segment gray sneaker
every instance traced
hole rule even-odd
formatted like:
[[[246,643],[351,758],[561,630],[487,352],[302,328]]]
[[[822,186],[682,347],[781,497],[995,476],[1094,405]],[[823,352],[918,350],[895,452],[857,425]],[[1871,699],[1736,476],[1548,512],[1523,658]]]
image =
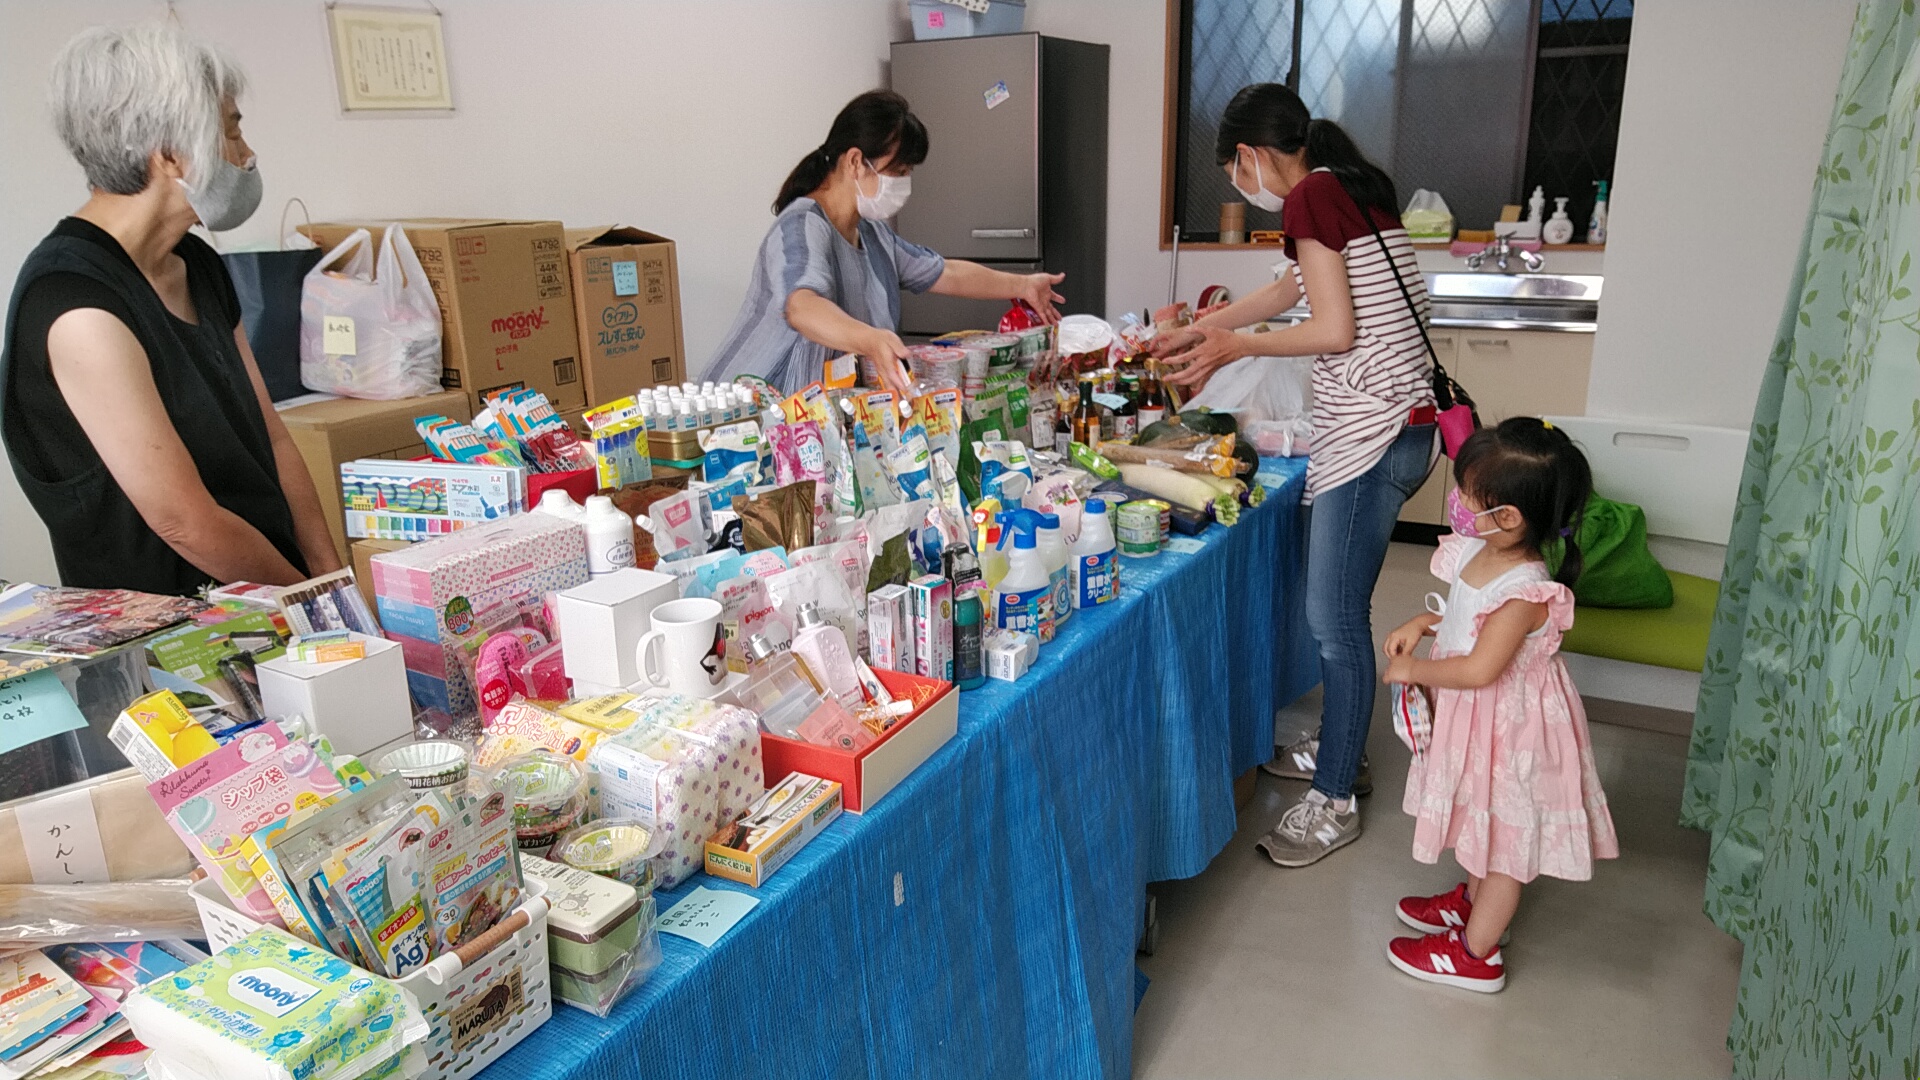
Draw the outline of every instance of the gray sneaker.
[[[1319,739],[1316,735],[1307,737],[1285,747],[1276,747],[1274,759],[1261,765],[1262,770],[1278,778],[1310,781],[1314,779],[1319,749]],[[1369,795],[1372,790],[1370,762],[1363,753],[1351,792],[1358,797]]]
[[[1299,801],[1287,809],[1271,832],[1255,844],[1276,864],[1283,867],[1304,867],[1320,860],[1333,851],[1357,839],[1362,831],[1356,804],[1344,812],[1337,811],[1327,797],[1316,789],[1310,789]]]

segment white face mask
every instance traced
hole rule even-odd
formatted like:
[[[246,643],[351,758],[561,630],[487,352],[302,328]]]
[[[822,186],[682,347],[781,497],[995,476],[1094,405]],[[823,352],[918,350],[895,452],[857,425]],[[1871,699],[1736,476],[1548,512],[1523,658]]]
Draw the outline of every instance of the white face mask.
[[[1235,163],[1235,174],[1231,181],[1239,194],[1249,203],[1259,209],[1270,212],[1280,212],[1284,203],[1284,198],[1265,189],[1259,156],[1256,150],[1252,155],[1254,161],[1255,183],[1252,191],[1240,188],[1238,183],[1239,161],[1237,157]]]
[[[873,169],[877,184],[876,193],[871,197],[860,191],[856,181],[857,208],[860,218],[871,221],[886,221],[896,216],[909,198],[912,182],[908,176],[890,176]]]
[[[206,170],[197,189],[183,180],[177,180],[185,192],[187,200],[207,229],[214,232],[230,230],[245,222],[254,213],[262,199],[262,180],[254,158],[250,158],[244,166],[236,166],[222,156],[215,158],[211,168]]]

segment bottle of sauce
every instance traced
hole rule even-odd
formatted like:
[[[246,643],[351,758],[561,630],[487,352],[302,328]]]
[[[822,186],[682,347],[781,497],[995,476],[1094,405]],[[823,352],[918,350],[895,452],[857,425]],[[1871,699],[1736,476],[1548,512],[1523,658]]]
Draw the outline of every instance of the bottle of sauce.
[[[1060,407],[1058,403],[1060,394],[1054,387],[1044,391],[1056,399],[1056,424],[1053,447],[1056,453],[1064,457],[1068,454],[1069,444],[1073,439],[1073,409]]]
[[[1139,382],[1137,377],[1130,373],[1121,374],[1119,393],[1120,403],[1114,410],[1114,439],[1122,441],[1131,441],[1139,431],[1137,399],[1139,394]]]
[[[1097,383],[1097,375],[1091,372],[1081,376],[1078,384],[1079,399],[1071,417],[1071,441],[1082,443],[1090,448],[1097,448],[1103,435],[1100,409],[1093,399]]]
[[[1166,400],[1158,375],[1157,362],[1149,357],[1145,364],[1145,371],[1140,383],[1140,395],[1137,408],[1137,422],[1143,428],[1164,419],[1166,410]]]

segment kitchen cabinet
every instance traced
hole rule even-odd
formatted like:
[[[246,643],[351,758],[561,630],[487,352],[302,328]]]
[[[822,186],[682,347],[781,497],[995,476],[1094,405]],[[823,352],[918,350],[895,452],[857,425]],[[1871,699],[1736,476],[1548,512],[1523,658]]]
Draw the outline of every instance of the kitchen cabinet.
[[[1594,335],[1574,332],[1497,330],[1457,328],[1432,331],[1431,338],[1441,362],[1475,399],[1482,422],[1489,427],[1511,416],[1584,415]],[[1444,499],[1451,480],[1450,462],[1442,460],[1424,487],[1406,503],[1399,520],[1445,526]]]

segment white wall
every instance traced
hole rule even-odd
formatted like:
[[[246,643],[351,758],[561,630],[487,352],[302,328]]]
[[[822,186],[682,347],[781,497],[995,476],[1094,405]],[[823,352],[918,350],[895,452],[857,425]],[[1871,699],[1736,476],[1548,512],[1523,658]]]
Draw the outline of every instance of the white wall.
[[[266,196],[261,212],[226,243],[268,242],[288,196],[301,195],[317,219],[386,214],[557,218],[578,226],[623,221],[678,240],[688,361],[703,365],[737,310],[777,186],[794,163],[823,138],[833,114],[855,93],[886,83],[887,43],[910,33],[901,0],[570,0],[566,3],[436,0],[442,10],[457,110],[449,119],[342,119],[338,112],[320,0],[177,0],[184,26],[229,48],[251,75],[243,126],[264,171]],[[61,3],[0,2],[0,202],[0,280],[9,291],[18,265],[56,220],[85,201],[83,178],[52,133],[43,104],[46,70],[59,45],[84,26],[164,15],[165,5],[147,0],[65,0]],[[0,468],[0,579],[56,580],[44,531],[6,468]]]
[[[1747,428],[1783,306],[1810,202],[1813,177],[1834,103],[1855,0],[1685,0],[1636,5],[1617,162],[1605,286],[1589,389],[1588,413]]]

